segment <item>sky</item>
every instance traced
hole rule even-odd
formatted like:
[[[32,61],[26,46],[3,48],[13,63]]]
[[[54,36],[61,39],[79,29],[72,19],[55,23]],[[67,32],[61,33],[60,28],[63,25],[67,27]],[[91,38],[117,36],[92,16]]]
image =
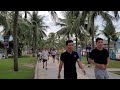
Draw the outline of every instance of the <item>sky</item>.
[[[62,28],[60,26],[56,26],[51,17],[50,12],[46,11],[39,11],[39,13],[37,14],[44,16],[45,16],[44,19],[45,24],[51,28],[48,28],[46,33],[47,35],[51,32],[56,32]],[[102,18],[99,16],[95,19],[95,25],[98,25],[99,26],[99,30],[103,30],[102,24],[103,22]],[[120,32],[120,19],[118,22],[114,21],[113,22],[116,27],[117,25],[116,30],[118,32]],[[64,17],[61,11],[56,11],[59,18],[64,18]],[[102,35],[101,35],[98,37],[104,38],[106,38]],[[0,31],[4,28],[0,27]],[[112,13],[109,14],[114,15]],[[119,14],[120,16],[120,13]],[[98,33],[99,33],[99,32],[98,31]]]
[[[40,10],[39,15],[44,15],[45,16],[44,21],[45,23],[46,21],[46,25],[47,25],[51,28],[47,29],[47,35],[51,32],[56,32],[62,28],[60,26],[56,26],[51,18],[50,13],[47,11],[41,11]],[[99,16],[95,19],[95,25],[98,25],[99,27],[98,31],[99,30],[103,30],[105,28],[102,27],[103,23],[103,19]],[[118,21],[113,21],[113,23],[116,27],[117,25],[116,30],[118,32],[120,32],[120,20]],[[58,17],[63,18],[64,18],[64,17],[61,11],[56,11],[58,16]],[[105,38],[103,35],[98,35],[100,36],[98,37]],[[110,12],[109,14],[112,15],[114,14]],[[97,32],[100,33],[100,31]],[[119,14],[120,16],[120,13]]]

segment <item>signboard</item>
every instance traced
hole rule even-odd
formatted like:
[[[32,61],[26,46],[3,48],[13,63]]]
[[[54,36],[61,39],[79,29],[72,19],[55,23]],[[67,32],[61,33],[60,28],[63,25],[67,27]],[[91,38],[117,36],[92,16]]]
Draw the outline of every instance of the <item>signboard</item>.
[[[4,36],[4,46],[5,48],[9,48],[9,36]]]

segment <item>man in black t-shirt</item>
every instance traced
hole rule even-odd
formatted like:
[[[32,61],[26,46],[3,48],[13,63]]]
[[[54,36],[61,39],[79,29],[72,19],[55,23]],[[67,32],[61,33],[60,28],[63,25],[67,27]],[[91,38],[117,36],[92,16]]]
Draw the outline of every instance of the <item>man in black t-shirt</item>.
[[[59,66],[58,79],[62,78],[61,77],[60,73],[62,69],[63,63],[64,65],[64,79],[77,79],[76,65],[76,61],[77,62],[79,66],[82,70],[82,71],[85,75],[85,70],[83,68],[82,63],[79,59],[79,57],[77,53],[78,52],[73,51],[73,41],[72,40],[68,40],[67,42],[66,40],[66,52],[62,53],[60,58],[61,60]]]
[[[89,59],[90,63],[91,63],[95,65],[95,75],[96,79],[108,79],[109,77],[107,73],[106,69],[108,65],[110,60],[108,51],[107,50],[103,48],[103,39],[99,38],[96,39],[96,44],[97,48],[91,51],[90,56],[89,54]]]

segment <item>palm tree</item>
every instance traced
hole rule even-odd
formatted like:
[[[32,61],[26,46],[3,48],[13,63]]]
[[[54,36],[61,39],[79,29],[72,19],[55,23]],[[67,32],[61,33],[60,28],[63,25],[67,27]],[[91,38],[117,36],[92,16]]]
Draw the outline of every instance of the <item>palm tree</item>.
[[[63,28],[57,32],[59,35],[63,35],[67,36],[68,40],[71,38],[68,36],[72,35],[71,36],[74,34],[76,38],[76,49],[77,51],[78,42],[78,38],[77,40],[78,36],[78,33],[80,33],[80,27],[75,27],[73,26],[75,21],[78,16],[80,16],[80,15],[79,11],[67,11],[63,14],[65,14],[65,19],[60,19],[61,22],[56,23],[56,25],[61,25]]]
[[[25,11],[25,19],[27,19],[27,11]]]
[[[14,48],[14,71],[18,71],[18,48],[17,35],[17,27],[18,19],[19,11],[15,11],[14,19],[13,26],[13,34]]]
[[[112,24],[112,20],[115,19],[115,18],[107,13],[108,12],[102,11],[84,11],[80,12],[82,13],[81,17],[79,17],[77,18],[75,23],[74,23],[76,27],[82,25],[84,25],[87,19],[87,22],[88,20],[87,27],[88,32],[91,28],[92,40],[92,48],[94,48],[94,24],[95,22],[94,21],[95,19],[98,15],[102,17],[105,22],[106,20],[106,23],[108,23]]]
[[[45,34],[44,30],[45,32],[46,28],[48,28],[48,26],[45,26],[43,22],[43,18],[45,18],[38,15],[38,11],[33,11],[31,15],[29,12],[30,18],[31,16],[31,21],[30,21],[32,28],[33,36],[32,34],[33,42],[33,56],[35,56],[35,52],[37,48],[37,42],[39,37],[42,38],[47,35]]]
[[[113,25],[106,23],[106,26],[104,26],[104,30],[101,31],[106,38],[107,38],[108,42],[108,51],[109,53],[110,46],[110,42],[111,38],[115,33],[115,27]]]
[[[119,36],[120,33],[119,32],[115,32],[111,37],[111,39],[114,43],[114,48],[115,54],[116,56],[117,49],[116,44],[118,40],[120,35]]]
[[[48,42],[51,48],[54,47],[55,47],[56,42],[55,44],[56,38],[56,34],[52,32],[50,34],[49,32],[48,38],[49,36],[48,41]]]
[[[70,22],[69,13],[70,15],[70,13],[66,11],[65,13],[64,11],[65,16],[64,14],[65,18],[66,19],[60,19],[60,17],[57,23],[56,21],[56,25],[60,25],[62,27],[57,33],[58,35],[67,36],[68,40],[70,39],[71,26],[69,22]],[[68,19],[69,19],[69,20],[68,21]]]

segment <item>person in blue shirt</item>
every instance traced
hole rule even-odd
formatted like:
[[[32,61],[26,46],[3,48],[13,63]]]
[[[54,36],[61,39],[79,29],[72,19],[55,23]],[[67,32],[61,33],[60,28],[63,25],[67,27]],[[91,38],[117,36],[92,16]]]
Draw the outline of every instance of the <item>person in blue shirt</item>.
[[[80,47],[78,47],[77,52],[80,60],[82,60],[81,50]]]

